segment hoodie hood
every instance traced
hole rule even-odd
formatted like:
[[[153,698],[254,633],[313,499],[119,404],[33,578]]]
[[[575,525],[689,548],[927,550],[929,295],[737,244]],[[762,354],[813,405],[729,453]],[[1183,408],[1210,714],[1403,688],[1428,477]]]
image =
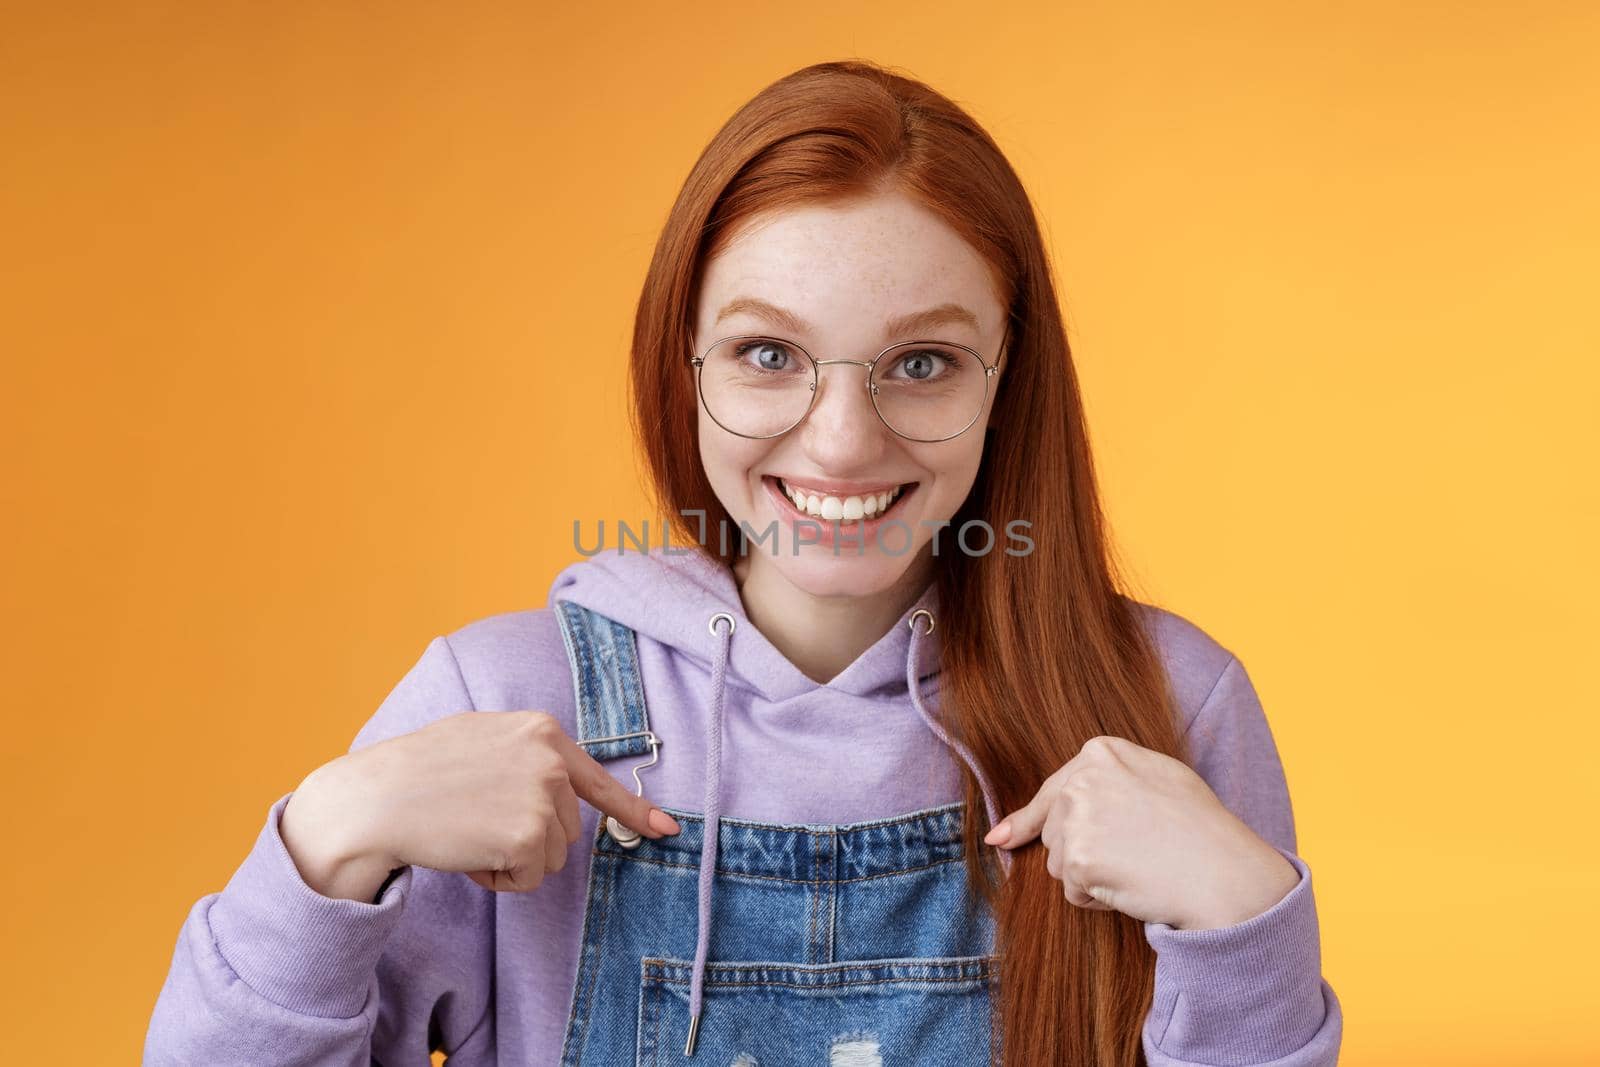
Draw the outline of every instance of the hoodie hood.
[[[939,719],[939,587],[932,582],[877,641],[827,683],[811,680],[749,621],[731,567],[700,549],[654,550],[603,554],[566,566],[550,588],[549,607],[568,599],[634,630],[652,729],[662,736],[662,769],[650,771],[665,794],[655,800],[694,809],[706,767],[696,739],[706,736],[710,712],[727,713],[729,740],[756,742],[759,753],[743,753],[788,763],[752,777],[735,773],[723,792],[727,814],[783,824],[838,824],[878,819],[960,799],[960,770],[951,757],[971,767],[989,801],[990,819],[997,819],[990,787],[969,752],[949,735]],[[717,615],[731,618],[731,633],[721,621],[712,630]],[[720,676],[720,696],[711,689]]]
[[[783,702],[821,688],[861,697],[907,694],[906,656],[911,637],[908,620],[919,609],[938,615],[937,588],[932,583],[886,634],[825,686],[806,676],[760,633],[746,616],[731,567],[699,549],[677,549],[669,554],[658,547],[647,552],[607,553],[570,565],[557,576],[550,594],[550,607],[558,600],[572,601],[625,625],[710,670],[715,643],[709,639],[708,621],[721,611],[736,619],[728,663],[729,685],[751,690],[765,701]],[[920,677],[930,678],[938,675],[940,659],[936,632],[922,637]]]
[[[655,804],[702,811],[705,823],[699,871],[697,945],[690,990],[689,1055],[698,1030],[709,941],[719,821],[723,812],[788,825],[852,822],[900,814],[957,800],[951,755],[967,765],[980,782],[991,826],[999,818],[994,791],[970,754],[939,722],[936,701],[939,664],[937,591],[933,582],[883,636],[826,685],[805,676],[753,626],[744,610],[732,568],[697,547],[601,555],[566,567],[554,581],[548,602],[571,601],[635,630],[651,730],[661,737],[659,780],[654,766],[640,778]],[[1008,873],[1010,855],[997,853]]]

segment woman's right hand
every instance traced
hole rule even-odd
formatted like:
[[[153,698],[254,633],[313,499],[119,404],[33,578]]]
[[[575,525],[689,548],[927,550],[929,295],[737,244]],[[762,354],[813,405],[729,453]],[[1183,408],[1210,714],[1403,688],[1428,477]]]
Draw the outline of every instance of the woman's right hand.
[[[546,874],[564,867],[568,848],[582,835],[578,797],[652,840],[681,830],[676,821],[621,785],[567,735],[553,716],[541,711],[469,712],[448,716],[415,731],[358,749],[316,769],[302,781],[281,813],[280,835],[306,884],[323,895],[371,902],[391,870],[406,864],[466,873],[476,884],[495,891],[528,891],[540,885]]]

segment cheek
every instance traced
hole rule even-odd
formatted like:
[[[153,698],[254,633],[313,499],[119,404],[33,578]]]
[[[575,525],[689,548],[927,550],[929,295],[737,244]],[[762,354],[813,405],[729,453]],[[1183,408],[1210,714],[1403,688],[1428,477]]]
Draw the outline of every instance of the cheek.
[[[768,450],[766,442],[754,441],[729,434],[709,420],[702,411],[699,422],[699,441],[700,459],[709,481],[724,507],[735,517],[745,517],[751,509],[752,480],[751,470]]]
[[[923,466],[934,475],[929,505],[942,518],[950,518],[959,508],[970,492],[980,466],[985,438],[979,431],[982,424],[977,424],[961,437],[941,448],[922,457]]]

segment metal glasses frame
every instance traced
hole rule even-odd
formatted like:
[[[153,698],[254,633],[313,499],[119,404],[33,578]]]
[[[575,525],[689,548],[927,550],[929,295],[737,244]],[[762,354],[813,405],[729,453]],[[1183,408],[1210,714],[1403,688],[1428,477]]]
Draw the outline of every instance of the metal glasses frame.
[[[749,439],[760,440],[776,438],[793,430],[808,416],[814,405],[822,367],[831,364],[849,364],[864,367],[868,370],[864,380],[875,413],[886,428],[904,439],[920,443],[935,443],[950,440],[971,428],[982,413],[993,387],[993,379],[1001,369],[1009,332],[1009,321],[994,363],[989,365],[980,353],[968,346],[953,342],[929,339],[901,341],[887,346],[869,361],[846,359],[817,360],[800,344],[771,334],[742,334],[723,337],[709,345],[700,355],[691,357],[690,362],[695,369],[697,394],[709,417],[720,427],[730,433]],[[807,408],[790,425],[772,434],[754,435],[741,433],[725,425],[712,413],[704,395],[703,370],[706,357],[716,346],[727,342],[746,339],[775,341],[798,351],[811,363],[813,372]],[[873,383],[873,372],[879,359],[895,349],[918,344],[927,344],[960,349],[973,355],[985,369],[985,394],[971,420],[959,430],[940,438],[918,438],[902,433],[887,421],[877,403],[878,388]]]

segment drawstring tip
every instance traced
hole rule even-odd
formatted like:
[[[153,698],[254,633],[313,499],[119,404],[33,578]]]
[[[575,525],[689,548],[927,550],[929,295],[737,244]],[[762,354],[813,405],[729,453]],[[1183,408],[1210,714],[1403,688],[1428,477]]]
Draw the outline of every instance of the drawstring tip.
[[[687,1057],[693,1055],[700,1018],[698,1013],[692,1014],[684,1054]]]

